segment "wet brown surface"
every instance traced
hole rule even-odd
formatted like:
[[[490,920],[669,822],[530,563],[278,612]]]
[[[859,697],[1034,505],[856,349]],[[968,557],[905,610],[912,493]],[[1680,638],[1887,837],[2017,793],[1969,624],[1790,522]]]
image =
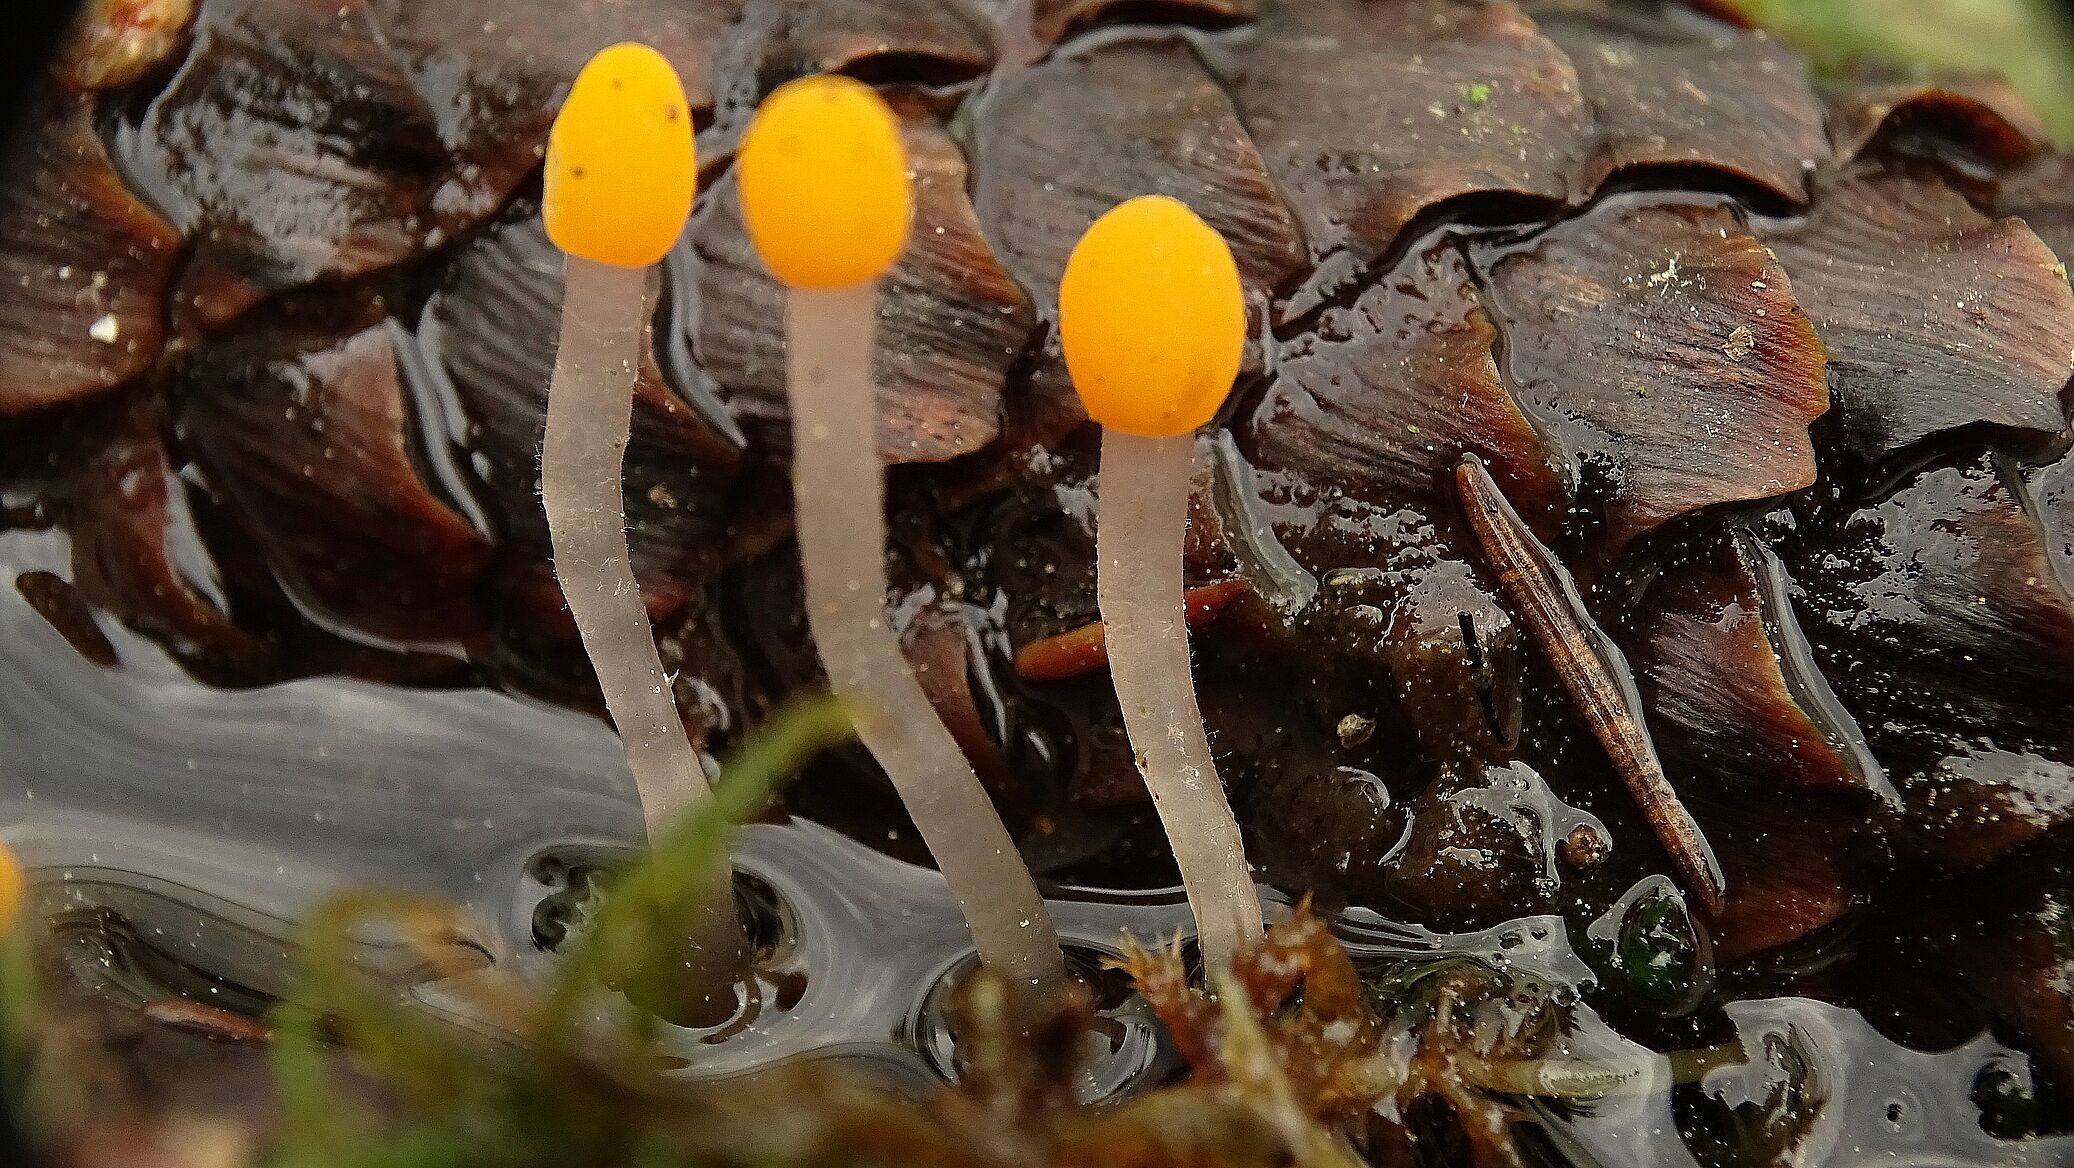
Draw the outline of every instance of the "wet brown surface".
[[[1270,386],[1238,433],[1243,448],[1256,467],[1302,467],[1306,476],[1380,503],[1445,498],[1454,466],[1466,451],[1489,460],[1508,497],[1536,522],[1552,526],[1566,505],[1566,482],[1535,429],[1502,384],[1493,351],[1499,335],[1459,248],[1450,241],[1409,259],[1366,291],[1350,308],[1324,312],[1310,332],[1281,349]]]
[[[1710,537],[1664,567],[1631,617],[1633,632],[1623,639],[1668,766],[1691,781],[1772,791],[1790,787],[1830,789],[1894,797],[1855,720],[1840,705],[1815,666],[1788,601],[1791,584],[1769,550],[1745,533]]]
[[[365,23],[365,7],[298,0],[226,0],[204,6],[193,29],[194,46],[168,88],[143,114],[133,133],[117,135],[115,152],[124,172],[183,235],[198,240],[181,276],[178,295],[181,308],[214,325],[230,320],[264,295],[317,278],[352,277],[425,251],[428,232],[451,230],[458,222],[432,214],[430,175],[445,161],[437,130],[403,68],[386,54]]]
[[[268,669],[272,655],[265,643],[233,622],[215,565],[200,544],[188,486],[175,476],[160,436],[161,420],[149,406],[131,403],[110,410],[110,425],[98,448],[76,453],[85,460],[65,499],[73,540],[72,577],[82,596],[132,627],[168,643],[188,665],[207,676],[238,677]]]
[[[1271,521],[1271,534],[1316,592],[1285,624],[1278,622],[1275,649],[1290,656],[1279,667],[1307,684],[1300,692],[1310,715],[1326,730],[1350,715],[1380,721],[1393,739],[1418,742],[1423,761],[1487,749],[1519,720],[1513,704],[1524,642],[1522,631],[1508,608],[1498,600],[1495,579],[1476,568],[1477,550],[1450,500],[1372,502],[1340,492],[1327,477],[1314,481],[1300,473],[1263,469],[1241,487]]]
[[[44,570],[29,570],[16,575],[15,588],[42,619],[61,634],[70,647],[83,658],[99,666],[111,668],[120,664],[117,652],[95,621],[94,609],[71,582],[55,573]]]
[[[505,0],[445,0],[431,4],[408,0],[365,0],[364,25],[408,77],[448,156],[459,165],[439,174],[430,198],[433,217],[471,222],[494,210],[539,162],[554,111],[577,69],[598,49],[623,40],[640,40],[661,52],[680,74],[694,118],[703,121],[716,99],[713,58],[744,12],[745,0],[570,0],[516,10]]]
[[[593,49],[629,36],[655,42],[686,74],[695,109],[707,103],[705,56],[731,17],[731,4],[693,5],[689,22],[656,7],[598,3],[548,5],[523,25],[524,37],[498,29],[503,7],[480,0],[430,6],[380,0],[214,0],[201,6],[186,61],[161,95],[115,136],[118,161],[146,198],[196,244],[180,280],[180,309],[218,327],[269,294],[309,281],[347,279],[424,255],[491,213],[537,163],[556,93]]]
[[[1830,353],[1830,377],[1847,446],[1862,457],[1877,459],[1930,435],[1981,422],[2039,435],[2056,434],[2066,426],[2058,395],[2067,382],[2074,345],[2074,297],[2059,259],[2020,220],[1989,220],[1935,175],[1889,171],[1846,180],[1824,190],[1806,221],[1763,231]]]
[[[1,172],[9,178],[0,188],[0,283],[9,290],[0,300],[0,416],[37,410],[89,397],[142,373],[157,360],[165,338],[163,307],[180,237],[123,186],[92,128],[88,105],[81,99],[52,99],[39,126],[18,141]]]
[[[1716,169],[1796,205],[1805,200],[1807,171],[1829,158],[1822,108],[1801,58],[1768,36],[1725,29],[1670,32],[1659,20],[1551,15],[1541,18],[1542,31],[1570,58],[1601,138],[1583,170],[1578,188],[1593,191],[1611,174],[1628,167],[1693,165]]]
[[[793,78],[813,73],[843,71],[869,76],[888,74],[937,80],[966,80],[987,73],[994,59],[989,28],[982,13],[957,0],[747,0],[743,23],[756,43],[756,82],[764,91]]]
[[[2019,1036],[2039,1056],[2032,1066],[2050,1089],[2065,1093],[2074,1082],[2074,1008],[2062,923],[2074,906],[2074,876],[2061,853],[2035,850],[2013,857],[1984,872],[1936,890],[1881,918],[1869,946],[1876,961],[1866,968],[1886,971],[1888,981],[1865,985],[1868,1017],[1911,1044],[1943,1046],[1984,1024],[1993,1024]]]
[[[489,542],[421,481],[410,459],[411,427],[391,332],[377,322],[335,344],[325,331],[299,334],[293,321],[209,350],[181,372],[175,430],[260,545],[280,584],[323,623],[341,625],[386,642],[441,645],[471,640],[486,630],[480,582],[491,552]]]
[[[2074,747],[2067,718],[2069,663],[2074,660],[2074,606],[2051,561],[2018,470],[1998,454],[1977,453],[1953,457],[1908,476],[1888,495],[1859,509],[1787,555],[1797,585],[1796,608],[1824,673],[1866,732],[1904,800],[1903,842],[1943,866],[1974,867],[2074,816]]]
[[[1996,214],[2020,218],[2061,258],[2074,254],[2074,155],[2055,153],[2042,157],[2006,178],[1998,185],[1994,210]]]
[[[1275,180],[1299,215],[1314,257],[1344,251],[1355,265],[1387,250],[1407,224],[1428,207],[1468,194],[1500,193],[1552,204],[1570,197],[1569,173],[1589,142],[1589,116],[1571,62],[1522,14],[1506,3],[1487,7],[1421,2],[1375,6],[1349,0],[1277,5],[1258,42],[1239,53],[1234,66],[1237,102]]]
[[[1864,801],[1821,794],[1754,794],[1716,786],[1703,778],[1682,790],[1695,818],[1721,858],[1728,890],[1721,910],[1706,919],[1719,959],[1725,962],[1744,961],[1768,951],[1787,950],[1839,924],[1860,904],[1873,880],[1872,870],[1855,860],[1865,816]]]
[[[1075,49],[1027,70],[997,79],[972,115],[973,197],[981,223],[1008,270],[1048,318],[1055,310],[1057,287],[1070,251],[1088,225],[1116,204],[1141,194],[1164,194],[1186,203],[1228,242],[1249,291],[1274,291],[1304,268],[1301,237],[1226,95],[1183,40],[1119,39]]]
[[[2043,123],[2015,88],[1997,76],[1959,76],[1933,82],[1871,79],[1845,87],[1830,100],[1830,132],[1839,157],[1854,159],[1884,134],[1914,148],[1955,151],[2002,166],[2026,160],[2050,140]]]
[[[2046,554],[2064,586],[2074,591],[2074,447],[2050,462],[2026,467],[2025,475],[2031,496],[2036,500],[2035,513],[2042,533]]]
[[[1860,728],[1817,669],[1789,604],[1791,582],[1768,549],[1746,532],[1712,536],[1673,554],[1630,616],[1625,645],[1667,773],[1721,859],[1729,883],[1725,905],[1709,921],[1719,956],[1732,961],[1792,943],[1841,919],[1855,904],[1863,878],[1861,830],[1899,803]]]
[[[1821,346],[1780,266],[1729,210],[1617,199],[1541,235],[1523,248],[1479,254],[1504,346],[1507,373],[1525,409],[1603,496],[1609,555],[1671,519],[1716,504],[1772,497],[1810,485],[1816,476],[1807,426],[1828,408]],[[1690,457],[1695,448],[1713,452],[1703,461]]]
[[[1026,15],[1036,43],[1048,45],[1060,42],[1071,32],[1080,31],[1099,22],[1138,19],[1172,20],[1202,27],[1221,27],[1251,20],[1259,15],[1266,0],[1004,0],[1008,13]]]
[[[1443,770],[1406,811],[1411,827],[1382,882],[1389,904],[1417,919],[1445,927],[1471,927],[1493,923],[1492,903],[1516,904],[1520,913],[1553,909],[1562,880],[1557,847],[1578,817],[1552,793],[1545,779],[1533,767],[1517,762],[1504,766]]]

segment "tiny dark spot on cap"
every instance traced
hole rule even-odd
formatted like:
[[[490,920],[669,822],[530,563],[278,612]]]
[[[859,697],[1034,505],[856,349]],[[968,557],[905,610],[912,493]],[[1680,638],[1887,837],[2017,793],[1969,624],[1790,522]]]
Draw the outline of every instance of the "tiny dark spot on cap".
[[[611,88],[614,90],[623,90],[623,79],[615,78],[611,82]]]
[[[570,167],[569,174],[571,178],[581,178],[586,176],[586,169],[579,165]]]
[[[680,118],[680,109],[674,104],[665,105],[665,117],[667,121],[674,122]]]

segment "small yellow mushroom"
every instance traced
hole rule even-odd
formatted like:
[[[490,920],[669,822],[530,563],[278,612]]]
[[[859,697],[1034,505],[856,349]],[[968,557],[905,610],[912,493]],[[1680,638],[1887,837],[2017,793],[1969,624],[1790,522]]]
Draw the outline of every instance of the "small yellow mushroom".
[[[765,100],[740,151],[736,172],[746,226],[764,263],[780,281],[795,289],[838,290],[873,283],[897,262],[906,242],[913,204],[897,116],[868,86],[840,74],[807,78],[781,87]]]
[[[680,80],[669,62],[652,47],[627,41],[599,51],[579,73],[550,131],[544,175],[543,220],[550,239],[565,253],[598,263],[642,270],[660,261],[680,236],[696,191],[697,169],[691,114]]]
[[[25,876],[19,861],[11,849],[0,843],[0,935],[12,931],[20,914],[25,896]]]
[[[876,322],[875,282],[898,260],[908,233],[911,199],[897,118],[872,89],[850,78],[824,76],[792,82],[767,97],[742,142],[736,170],[744,222],[767,268],[787,286],[787,378],[792,415],[794,500],[809,624],[834,691],[862,711],[858,733],[893,783],[960,906],[983,962],[1042,996],[1059,991],[1067,979],[1057,938],[1041,896],[986,792],[912,673],[886,614],[884,482],[877,451],[876,393],[871,374]]]
[[[1193,686],[1185,614],[1182,555],[1192,478],[1194,431],[1213,417],[1238,376],[1247,316],[1236,267],[1225,241],[1179,201],[1147,195],[1114,207],[1086,231],[1069,260],[1059,292],[1060,335],[1068,368],[1089,415],[1103,425],[1097,532],[1097,596],[1112,677],[1133,746],[1174,853],[1197,925],[1206,967],[1217,971],[1262,937],[1262,913],[1238,827],[1215,768]]]
[[[688,217],[697,178],[689,108],[679,79],[667,60],[647,46],[625,42],[599,51],[579,73],[550,133],[542,214],[550,239],[566,253],[562,325],[548,400],[541,483],[555,572],[623,745],[653,840],[710,789],[664,677],[626,543],[622,469],[648,299],[649,268],[675,244]],[[736,1008],[736,985],[748,953],[730,889],[710,895],[686,959],[686,1002],[670,1003],[673,1015],[701,1025],[723,1022]]]
[[[1148,439],[1190,434],[1209,421],[1230,392],[1242,358],[1247,311],[1234,260],[1223,238],[1180,202],[1163,196],[1143,196],[1114,207],[1087,230],[1071,255],[1061,283],[1059,327],[1069,374],[1090,416],[1107,429]]]

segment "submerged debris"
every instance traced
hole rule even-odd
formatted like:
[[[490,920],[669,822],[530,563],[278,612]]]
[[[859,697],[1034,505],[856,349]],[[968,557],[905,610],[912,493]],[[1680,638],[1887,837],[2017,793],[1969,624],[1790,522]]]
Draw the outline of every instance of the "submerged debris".
[[[1210,993],[1189,984],[1179,952],[1131,949],[1123,962],[1195,1073],[1184,1091],[1202,1092],[1278,1131],[1294,1162],[1312,1168],[1378,1163],[1438,1163],[1513,1168],[1532,1163],[1520,1131],[1542,1123],[1536,1101],[1591,1101],[1626,1091],[1667,1069],[1642,1048],[1617,1043],[1608,1051],[1576,1037],[1586,1014],[1573,985],[1526,969],[1462,954],[1399,961],[1378,980],[1365,981],[1324,920],[1303,907],[1269,929],[1265,944],[1243,956]],[[1719,1057],[1674,1055],[1673,1064]]]

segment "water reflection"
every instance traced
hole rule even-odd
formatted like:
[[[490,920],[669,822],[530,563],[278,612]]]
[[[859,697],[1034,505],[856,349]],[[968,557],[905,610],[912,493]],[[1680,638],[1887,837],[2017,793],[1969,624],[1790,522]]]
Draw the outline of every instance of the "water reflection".
[[[541,903],[555,894],[552,858],[624,856],[643,828],[618,743],[596,720],[520,698],[480,691],[418,691],[326,678],[230,692],[197,684],[153,644],[99,617],[119,667],[90,662],[12,588],[0,589],[0,828],[33,872],[38,907],[64,924],[102,994],[137,1001],[173,992],[249,1012],[284,990],[296,924],[319,898],[342,887],[408,887],[463,905],[474,929],[463,941],[482,964],[538,978],[556,958],[535,937]],[[1575,998],[1564,1056],[1629,1068],[1624,1084],[1598,1098],[1519,1101],[1558,1154],[1579,1164],[1688,1166],[1742,1163],[1751,1149],[1795,1163],[2040,1164],[2074,1162],[2069,1141],[2006,1142],[1983,1132],[1974,1099],[1987,1075],[2027,1084],[2026,1060],[1985,1037],[1945,1054],[1919,1054],[1884,1041],[1856,1013],[1801,998],[1729,1003],[1738,1051],[1699,1069],[1631,1043]],[[781,899],[787,940],[766,974],[770,1000],[723,1042],[685,1030],[668,1041],[689,1075],[724,1076],[795,1058],[840,1060],[920,1090],[950,1070],[939,1013],[945,987],[970,956],[955,902],[934,872],[890,859],[828,828],[799,820],[744,829],[735,862]],[[1569,947],[1561,918],[1537,916],[1468,936],[1433,933],[1357,912],[1338,928],[1365,967],[1465,955],[1496,969],[1575,989],[1595,976]],[[1052,904],[1062,936],[1089,951],[1111,949],[1126,931],[1148,941],[1187,931],[1179,891],[1127,895],[1065,888]],[[1111,1010],[1105,1054],[1085,1088],[1091,1096],[1161,1079],[1173,1069],[1172,1054],[1140,1010]],[[463,981],[434,979],[406,949],[369,940],[357,956],[410,983],[419,1001],[468,1025],[485,1026]],[[59,532],[0,532],[0,561],[11,572],[68,573],[69,545]]]
[[[119,669],[87,662],[11,588],[0,599],[0,824],[29,869],[47,913],[119,918],[136,941],[262,996],[282,992],[296,923],[327,892],[369,886],[432,892],[460,904],[479,931],[467,938],[489,964],[538,977],[555,958],[534,941],[535,910],[548,895],[539,856],[626,853],[643,825],[617,740],[596,720],[531,701],[483,691],[410,691],[339,679],[304,680],[233,692],[198,685],[151,643],[103,620]],[[875,1062],[900,1079],[935,1079],[938,1065],[914,1041],[930,991],[970,953],[955,902],[935,872],[889,859],[823,826],[796,820],[744,828],[735,853],[737,868],[776,889],[791,929],[784,970],[804,979],[782,1008],[765,1008],[723,1043],[686,1030],[671,1040],[690,1073],[719,1076],[807,1055]],[[1065,938],[1106,949],[1128,931],[1150,942],[1187,929],[1179,893],[1060,900],[1053,908]],[[0,537],[0,558],[20,570],[64,572],[69,552],[62,534],[13,532]],[[426,980],[413,991],[424,1003],[476,1025],[465,988]],[[1168,1065],[1141,1035],[1126,1045],[1141,1075]]]

